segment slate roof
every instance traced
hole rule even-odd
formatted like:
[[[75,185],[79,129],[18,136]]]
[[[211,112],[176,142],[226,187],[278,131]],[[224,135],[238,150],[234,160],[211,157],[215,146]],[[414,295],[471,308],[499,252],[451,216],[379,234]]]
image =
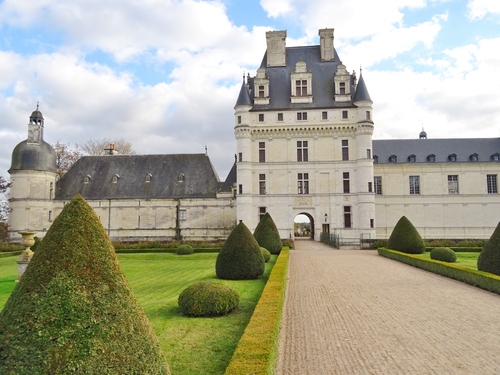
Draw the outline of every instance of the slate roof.
[[[368,101],[372,102],[372,101],[369,94],[363,77],[360,73],[360,77],[356,87],[356,91],[353,100],[353,102],[362,101]]]
[[[477,153],[477,162],[489,162],[493,161],[492,156],[496,154],[500,153],[500,138],[469,138],[465,139],[404,139],[372,140],[373,154],[374,158],[378,157],[378,164],[389,164],[389,159],[391,155],[397,156],[397,163],[409,163],[408,159],[410,155],[415,155],[415,163],[428,163],[428,155],[435,155],[435,163],[450,163],[450,155],[456,155],[456,162],[471,162],[471,156]]]
[[[76,194],[80,194],[86,199],[164,199],[187,198],[206,198],[215,197],[217,192],[223,187],[207,155],[203,154],[173,154],[171,155],[123,155],[85,156],[79,159],[57,184],[55,199],[66,200],[73,198]],[[113,179],[116,175],[117,182],[113,184]],[[146,182],[149,176],[150,182]]]
[[[269,78],[269,91],[270,103],[267,105],[261,105],[255,106],[254,111],[284,109],[295,109],[342,107],[352,107],[352,102],[334,102],[334,85],[333,76],[341,62],[334,48],[334,61],[321,61],[321,53],[319,44],[314,46],[286,47],[286,66],[271,67],[267,67],[267,51],[264,55],[260,68],[265,68],[267,77]],[[303,103],[290,103],[291,87],[290,75],[295,69],[296,63],[303,60],[306,64],[306,69],[312,73],[312,88],[313,102],[305,104]],[[250,78],[250,98],[254,97],[254,89],[253,78]],[[354,93],[353,81],[351,83],[351,92]]]
[[[39,143],[30,143],[26,140],[24,140],[15,147],[12,153],[11,166],[9,170],[9,173],[16,170],[32,170],[56,172],[57,171],[56,162],[56,153],[52,146],[43,140]]]

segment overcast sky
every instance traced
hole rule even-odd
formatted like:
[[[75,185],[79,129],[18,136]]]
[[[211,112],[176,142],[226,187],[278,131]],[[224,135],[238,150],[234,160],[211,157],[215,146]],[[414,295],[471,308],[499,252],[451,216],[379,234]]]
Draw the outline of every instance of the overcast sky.
[[[13,148],[26,137],[29,116],[39,102],[45,121],[45,141],[82,144],[90,138],[123,138],[132,143],[137,153],[159,154],[182,153],[204,153],[206,147],[220,178],[224,180],[234,160],[236,145],[233,132],[235,104],[244,72],[254,75],[266,49],[265,32],[269,30],[288,30],[287,46],[318,44],[318,28],[335,28],[335,48],[349,71],[363,69],[363,76],[374,104],[375,139],[400,138],[416,138],[423,127],[430,138],[463,137],[499,137],[500,130],[500,0],[260,0],[228,0],[224,1],[164,0],[2,0],[0,4],[0,175],[7,177]]]

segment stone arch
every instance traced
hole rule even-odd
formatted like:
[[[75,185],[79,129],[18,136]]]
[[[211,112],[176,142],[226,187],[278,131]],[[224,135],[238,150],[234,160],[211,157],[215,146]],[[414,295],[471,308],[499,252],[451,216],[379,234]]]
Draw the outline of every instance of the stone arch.
[[[310,214],[306,212],[299,212],[294,218],[294,238],[304,238],[314,239],[315,228],[315,224],[314,217]],[[305,222],[308,225],[301,225]],[[304,228],[306,230],[304,233]],[[299,220],[300,222],[295,221]],[[305,221],[308,220],[308,224],[307,221]]]

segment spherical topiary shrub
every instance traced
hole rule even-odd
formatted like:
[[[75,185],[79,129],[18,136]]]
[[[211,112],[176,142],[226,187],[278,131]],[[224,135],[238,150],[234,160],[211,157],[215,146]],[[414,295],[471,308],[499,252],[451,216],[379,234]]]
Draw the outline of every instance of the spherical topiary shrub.
[[[420,235],[416,229],[410,221],[404,216],[402,216],[394,228],[388,241],[387,247],[390,249],[412,254],[421,254],[425,252],[425,245]]]
[[[225,242],[218,255],[216,262],[216,276],[222,279],[238,280],[253,279],[257,279],[264,273],[265,265],[264,259],[259,245],[254,237],[244,223],[240,222],[232,231]]]
[[[430,258],[436,260],[453,263],[454,261],[455,263],[457,258],[455,253],[451,248],[445,247],[437,247],[433,249],[432,249],[430,253]]]
[[[271,253],[266,249],[262,247],[260,247],[260,249],[264,258],[264,261],[267,263],[271,258]]]
[[[183,244],[185,245],[181,245],[177,248],[176,253],[179,255],[186,255],[193,254],[194,250],[192,246],[191,245]]]
[[[225,285],[213,282],[204,281],[191,285],[182,291],[178,298],[178,304],[181,311],[184,315],[191,316],[214,316],[225,315],[232,311],[238,306],[239,300],[239,296],[237,292]]]
[[[256,227],[253,235],[261,247],[265,248],[272,254],[279,254],[283,246],[279,233],[275,224],[272,218],[269,213],[266,213],[261,219]]]
[[[500,275],[500,222],[496,228],[492,235],[488,241],[479,255],[477,262],[477,266],[478,270],[491,273],[493,274]]]

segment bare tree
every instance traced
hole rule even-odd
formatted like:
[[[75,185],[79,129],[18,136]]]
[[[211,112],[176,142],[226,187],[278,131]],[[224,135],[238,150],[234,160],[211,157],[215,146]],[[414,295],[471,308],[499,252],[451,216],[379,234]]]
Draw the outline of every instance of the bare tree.
[[[0,241],[4,241],[7,237],[8,223],[8,215],[9,209],[7,201],[5,198],[11,185],[10,181],[5,180],[3,176],[0,176]]]
[[[89,155],[103,155],[108,154],[110,149],[112,149],[118,154],[122,154],[127,155],[136,154],[132,147],[132,144],[122,138],[113,140],[108,138],[103,138],[101,139],[89,139],[86,143],[81,146],[82,151]]]
[[[63,144],[59,140],[52,146],[56,153],[56,160],[57,172],[61,178],[72,166],[82,155],[79,147],[76,143],[73,149],[70,144]]]

